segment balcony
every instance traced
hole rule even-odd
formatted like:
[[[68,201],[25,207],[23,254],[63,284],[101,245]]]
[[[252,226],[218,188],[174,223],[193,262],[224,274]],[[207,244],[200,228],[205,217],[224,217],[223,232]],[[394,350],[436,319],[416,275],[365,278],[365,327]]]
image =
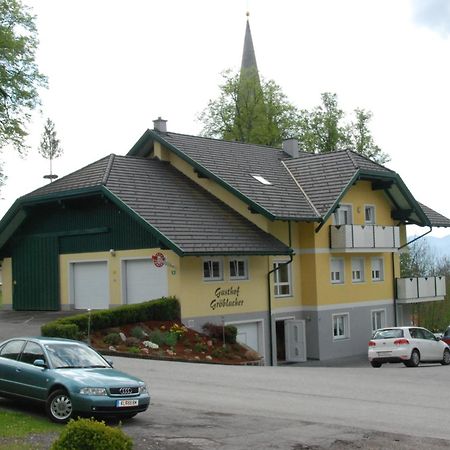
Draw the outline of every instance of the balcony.
[[[395,252],[400,246],[400,232],[399,227],[391,226],[369,225],[356,225],[350,224],[348,225],[332,225],[330,228],[330,235],[331,249],[343,252]]]
[[[432,301],[443,300],[446,293],[446,281],[444,276],[440,276],[436,277],[406,278],[396,278],[397,288],[397,303],[399,304],[418,303]]]

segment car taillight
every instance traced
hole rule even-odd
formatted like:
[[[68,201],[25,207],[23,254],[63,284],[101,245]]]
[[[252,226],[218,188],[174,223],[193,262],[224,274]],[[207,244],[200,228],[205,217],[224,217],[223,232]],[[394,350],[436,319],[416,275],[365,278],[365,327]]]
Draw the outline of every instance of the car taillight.
[[[368,345],[369,347],[376,346],[376,342],[372,341],[369,341]]]
[[[404,339],[397,339],[394,341],[394,345],[404,345],[409,344],[409,341],[408,340],[403,338]]]

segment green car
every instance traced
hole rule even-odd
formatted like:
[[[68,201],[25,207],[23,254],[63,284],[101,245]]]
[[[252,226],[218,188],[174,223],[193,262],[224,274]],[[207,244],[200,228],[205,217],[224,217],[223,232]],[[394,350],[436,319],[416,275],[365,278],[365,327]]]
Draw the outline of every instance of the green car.
[[[150,402],[150,396],[144,382],[138,378],[112,368],[112,364],[84,343],[67,339],[40,337],[23,337],[11,339],[0,343],[0,396],[36,400],[45,404],[47,414],[54,422],[64,423],[76,415],[101,416],[115,416],[125,420],[147,409]]]

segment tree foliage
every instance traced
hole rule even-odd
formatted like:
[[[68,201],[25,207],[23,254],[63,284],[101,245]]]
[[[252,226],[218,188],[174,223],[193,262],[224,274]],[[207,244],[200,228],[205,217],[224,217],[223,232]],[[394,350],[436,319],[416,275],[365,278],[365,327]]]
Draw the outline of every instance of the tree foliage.
[[[217,99],[209,101],[207,108],[200,114],[199,118],[203,125],[202,135],[211,137],[272,146],[280,146],[283,140],[298,133],[298,109],[290,103],[280,87],[273,81],[260,80],[257,72],[249,69],[245,72],[240,74],[234,74],[227,70],[222,74],[224,82],[220,86],[220,94]]]
[[[375,143],[369,127],[372,113],[360,108],[353,110],[354,118],[349,120],[338,104],[337,95],[332,93],[321,93],[321,104],[311,109],[300,110],[290,102],[280,87],[272,80],[260,80],[256,70],[236,74],[226,70],[223,74],[224,82],[219,86],[220,93],[218,98],[210,101],[199,117],[204,126],[202,132],[204,136],[279,147],[284,139],[293,137],[298,139],[302,150],[314,153],[321,153],[339,150],[351,149],[381,164],[387,162],[390,158]]]
[[[47,82],[45,75],[41,74],[35,61],[35,55],[38,44],[37,31],[35,23],[35,18],[27,7],[18,0],[0,0],[0,149],[9,144],[22,154],[27,148],[25,141],[28,134],[26,126],[30,119],[32,111],[41,104],[38,91],[39,87],[45,87]]]
[[[373,113],[357,107],[354,111],[354,119],[350,121],[346,120],[346,116],[343,110],[339,108],[336,94],[327,92],[321,94],[322,103],[310,110],[302,110],[300,116],[300,129],[298,138],[303,150],[314,153],[321,153],[339,150],[350,149],[379,163],[383,164],[389,161],[389,156],[380,149],[375,143],[369,127],[369,124]]]
[[[49,117],[46,122],[40,143],[39,152],[44,158],[49,160],[50,164],[50,175],[52,175],[52,161],[62,155],[63,150],[60,144],[60,141],[57,137],[55,128],[55,124],[54,124]]]

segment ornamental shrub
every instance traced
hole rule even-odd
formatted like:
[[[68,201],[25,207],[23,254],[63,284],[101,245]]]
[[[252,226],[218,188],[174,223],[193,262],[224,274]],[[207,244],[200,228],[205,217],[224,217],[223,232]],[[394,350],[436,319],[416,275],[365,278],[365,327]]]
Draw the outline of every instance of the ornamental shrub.
[[[78,326],[74,323],[70,323],[65,324],[58,321],[54,321],[42,326],[41,330],[42,336],[53,337],[57,337],[77,340],[79,336],[80,332]]]
[[[224,326],[211,323],[208,322],[204,324],[202,328],[211,338],[215,338],[219,341],[223,341],[223,337],[225,334],[225,343],[233,344],[236,343],[237,329],[235,326],[229,325]]]
[[[139,326],[135,326],[131,331],[131,335],[135,338],[140,339],[144,338],[146,334],[143,329]]]
[[[103,339],[104,342],[109,345],[118,345],[122,340],[119,334],[120,333],[114,332],[107,334]]]
[[[50,450],[131,450],[133,446],[131,438],[124,433],[120,428],[113,428],[108,426],[103,422],[99,422],[93,419],[80,419],[76,420],[71,420],[65,427],[61,434],[52,445]]]

